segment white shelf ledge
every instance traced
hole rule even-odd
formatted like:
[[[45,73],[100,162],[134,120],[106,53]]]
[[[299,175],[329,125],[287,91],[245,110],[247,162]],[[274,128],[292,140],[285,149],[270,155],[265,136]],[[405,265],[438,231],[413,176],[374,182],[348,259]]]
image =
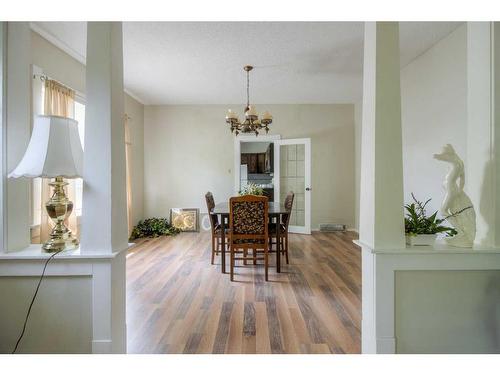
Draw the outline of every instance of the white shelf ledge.
[[[133,243],[129,243],[127,248],[116,251],[112,253],[101,251],[89,252],[81,253],[80,248],[64,251],[56,255],[53,259],[62,260],[93,259],[110,259],[114,258],[123,251],[125,251],[136,245]],[[53,254],[42,251],[41,244],[33,244],[21,250],[4,253],[0,253],[0,260],[44,260],[50,257]]]
[[[369,245],[359,240],[354,240],[353,242],[367,251],[369,251],[374,254],[385,254],[408,255],[420,254],[425,255],[459,254],[500,254],[500,248],[490,248],[484,247],[464,248],[454,247],[447,244],[443,241],[438,240],[433,246],[406,246],[405,248],[397,249],[374,249]]]

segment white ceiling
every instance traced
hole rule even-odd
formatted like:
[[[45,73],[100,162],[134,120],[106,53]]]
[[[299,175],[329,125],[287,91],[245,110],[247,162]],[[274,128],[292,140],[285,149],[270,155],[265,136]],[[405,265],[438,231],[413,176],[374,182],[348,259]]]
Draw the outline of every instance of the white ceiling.
[[[255,70],[251,74],[251,102],[256,103],[283,104],[306,103],[348,103],[360,99],[362,89],[363,22],[124,22],[124,82],[126,89],[145,104],[236,104],[245,102],[246,88],[246,77],[242,67],[247,64],[255,65]],[[401,66],[406,65],[459,26],[457,22],[401,22],[400,28]],[[81,61],[85,62],[86,22],[34,22],[33,29]]]

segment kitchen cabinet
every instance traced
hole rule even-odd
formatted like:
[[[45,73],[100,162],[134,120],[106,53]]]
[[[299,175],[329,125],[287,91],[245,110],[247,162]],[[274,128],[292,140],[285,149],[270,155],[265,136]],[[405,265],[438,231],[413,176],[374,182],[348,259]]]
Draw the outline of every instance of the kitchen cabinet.
[[[241,164],[247,164],[248,168],[248,173],[251,174],[264,173],[265,167],[265,153],[249,153],[247,154],[242,154],[241,157]]]
[[[241,154],[241,164],[246,164],[248,167],[248,173],[251,174],[273,173],[273,145],[271,144],[267,149],[266,153],[247,153]]]

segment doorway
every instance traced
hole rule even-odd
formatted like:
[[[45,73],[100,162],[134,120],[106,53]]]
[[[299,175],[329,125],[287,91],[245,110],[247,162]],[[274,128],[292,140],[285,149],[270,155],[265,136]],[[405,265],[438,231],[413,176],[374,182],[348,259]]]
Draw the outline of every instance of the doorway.
[[[290,219],[289,231],[292,233],[311,234],[311,145],[310,138],[294,139],[281,139],[280,135],[263,135],[255,136],[235,136],[234,145],[234,168],[235,172],[234,193],[238,194],[248,183],[253,183],[264,189],[264,193],[268,196],[271,202],[279,203],[284,201],[287,192],[293,191],[295,195],[293,209]]]

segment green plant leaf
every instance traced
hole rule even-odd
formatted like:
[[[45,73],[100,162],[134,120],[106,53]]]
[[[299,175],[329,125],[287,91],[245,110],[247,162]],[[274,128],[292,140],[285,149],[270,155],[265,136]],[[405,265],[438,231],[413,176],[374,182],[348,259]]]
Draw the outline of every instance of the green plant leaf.
[[[405,233],[412,236],[420,234],[427,234],[446,233],[449,237],[457,234],[456,230],[450,227],[439,225],[445,220],[437,218],[438,211],[434,212],[431,216],[427,217],[425,208],[431,200],[430,198],[423,203],[417,199],[413,193],[410,194],[414,202],[403,205],[406,211],[405,224]]]

